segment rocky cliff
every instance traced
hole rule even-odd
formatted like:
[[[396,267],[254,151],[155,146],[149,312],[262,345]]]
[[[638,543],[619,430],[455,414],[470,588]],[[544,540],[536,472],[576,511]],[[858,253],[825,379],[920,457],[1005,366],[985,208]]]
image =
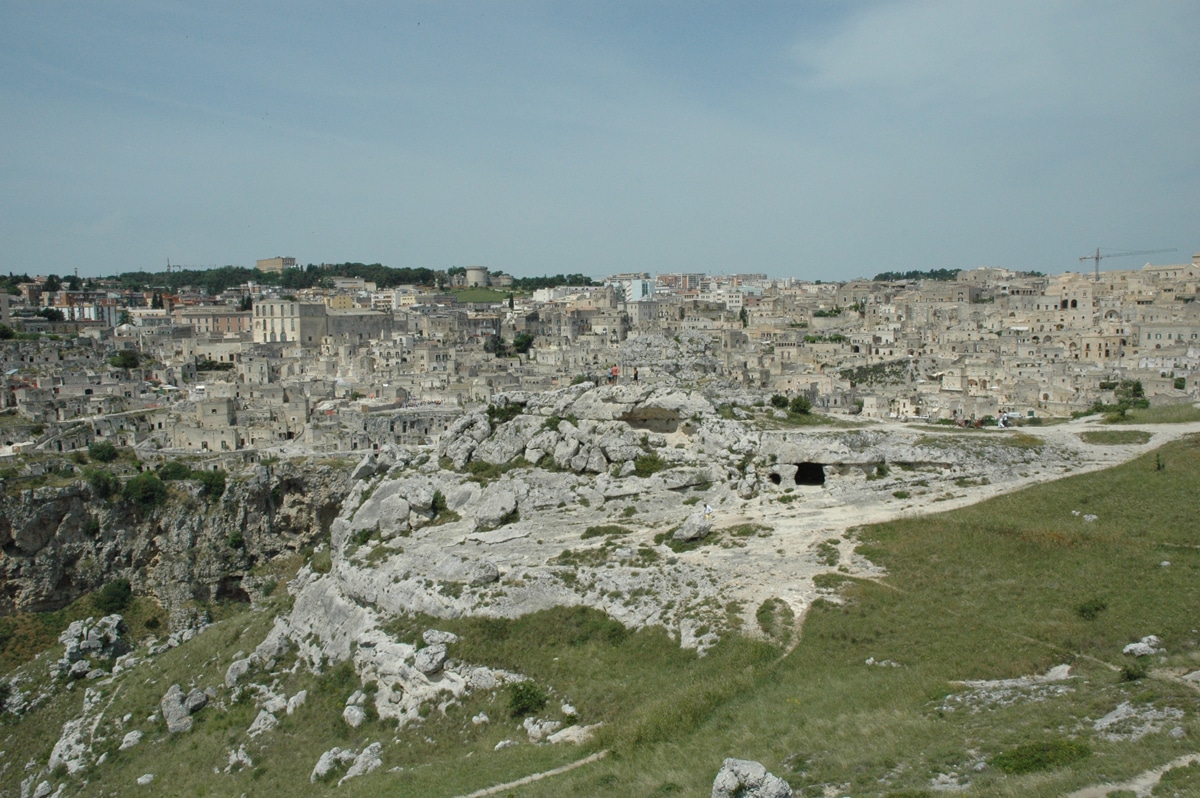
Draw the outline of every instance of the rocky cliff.
[[[170,481],[166,500],[149,510],[125,499],[102,500],[84,479],[57,487],[40,487],[0,496],[0,613],[54,610],[116,578],[128,578],[137,593],[152,594],[171,612],[173,622],[184,618],[197,603],[226,598],[245,598],[254,587],[246,577],[255,565],[283,552],[300,550],[327,534],[350,484],[348,469],[313,464],[305,459],[272,466],[260,465],[231,476],[222,495],[214,500],[205,498],[200,484],[189,480]]]

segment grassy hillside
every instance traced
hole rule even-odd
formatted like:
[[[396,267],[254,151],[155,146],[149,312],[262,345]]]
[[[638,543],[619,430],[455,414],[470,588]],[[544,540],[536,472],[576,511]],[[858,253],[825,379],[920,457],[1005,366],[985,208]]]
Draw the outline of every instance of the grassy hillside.
[[[273,732],[251,741],[244,735],[257,710],[223,688],[223,672],[238,650],[250,651],[270,627],[270,611],[241,612],[103,688],[104,716],[96,727],[94,748],[111,752],[105,764],[67,779],[69,794],[241,795],[454,796],[558,766],[603,749],[611,753],[601,761],[510,791],[519,796],[706,796],[723,757],[756,758],[804,795],[931,796],[934,781],[964,783],[966,796],[1059,796],[1084,785],[1120,780],[1200,748],[1200,691],[1175,677],[1200,667],[1200,441],[1190,438],[1112,470],[1069,478],[950,513],[863,528],[855,532],[860,550],[889,571],[880,582],[851,580],[834,573],[822,578],[829,595],[813,604],[795,650],[743,637],[730,638],[701,658],[680,649],[659,629],[631,632],[596,612],[563,608],[514,621],[399,619],[389,631],[406,641],[433,625],[462,635],[451,656],[526,673],[552,695],[541,717],[560,718],[562,699],[576,706],[580,723],[605,723],[596,741],[583,747],[530,745],[510,711],[509,691],[474,697],[401,732],[375,719],[352,731],[339,720],[344,699],[361,685],[349,669],[335,666],[319,677],[279,662],[278,688],[288,694],[307,687],[310,702]],[[79,711],[83,684],[0,728],[0,795],[15,794],[25,761],[44,761],[65,720]],[[193,732],[172,736],[148,717],[172,682],[219,686],[217,704],[199,712]],[[333,745],[356,747],[383,742],[383,768],[346,784],[307,782],[318,755]],[[1139,739],[1105,739],[1094,722],[1128,701],[1132,712],[1158,727]],[[1076,677],[1065,682],[983,690],[960,682],[1029,676],[1065,662]],[[1170,771],[1156,795],[1200,795],[1200,767]],[[1161,638],[1165,654],[1138,659],[1121,653],[1124,646],[1151,633]],[[239,744],[254,759],[253,767],[218,774]],[[117,753],[122,734],[135,727],[147,733],[139,747]],[[32,679],[44,679],[45,661],[27,666]],[[152,788],[136,788],[136,777],[153,772]],[[482,710],[491,722],[475,726],[470,718]],[[494,751],[505,738],[522,744]]]

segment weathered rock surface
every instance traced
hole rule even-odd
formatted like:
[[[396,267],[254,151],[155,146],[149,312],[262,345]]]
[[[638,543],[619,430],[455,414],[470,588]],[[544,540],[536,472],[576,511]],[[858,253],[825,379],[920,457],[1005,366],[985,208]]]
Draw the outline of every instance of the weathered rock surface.
[[[726,758],[714,781],[711,796],[715,798],[792,798],[793,792],[788,783],[769,773],[763,765],[755,761]]]
[[[381,766],[382,760],[380,755],[382,748],[381,743],[375,742],[365,747],[361,752],[350,749],[333,748],[322,754],[310,775],[310,783],[328,779],[336,769],[349,764],[349,768],[337,782],[339,786],[347,780],[369,773]]]
[[[417,651],[414,657],[414,666],[419,671],[427,676],[435,674],[442,670],[447,654],[447,650],[445,644],[432,644]]]
[[[185,701],[185,697],[179,685],[174,683],[168,690],[161,700],[160,705],[163,718],[170,733],[183,733],[191,730],[194,722]]]
[[[14,541],[0,562],[0,613],[54,610],[118,577],[129,578],[136,593],[152,593],[172,614],[172,625],[187,625],[188,609],[195,601],[242,597],[249,592],[241,582],[255,564],[286,550],[297,550],[325,536],[348,490],[350,473],[303,459],[251,471],[247,478],[229,481],[224,494],[201,513],[185,501],[174,501],[146,513],[123,501],[110,502],[97,498],[84,480],[62,487],[48,487],[0,497],[0,540]],[[241,548],[230,547],[235,531]]]
[[[120,614],[111,614],[96,621],[90,617],[85,620],[72,622],[59,636],[59,642],[64,645],[64,655],[52,666],[52,673],[67,674],[74,678],[84,678],[91,670],[89,656],[104,659],[116,659],[128,653],[133,646],[125,637],[129,630]]]
[[[673,539],[681,541],[693,541],[702,539],[708,536],[712,529],[712,521],[699,512],[689,516],[686,520],[673,534]]]

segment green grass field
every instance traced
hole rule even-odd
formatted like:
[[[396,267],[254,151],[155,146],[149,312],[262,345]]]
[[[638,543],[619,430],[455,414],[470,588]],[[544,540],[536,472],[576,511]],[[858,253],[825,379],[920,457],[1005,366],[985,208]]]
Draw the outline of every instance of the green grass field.
[[[506,302],[511,292],[500,291],[495,289],[485,288],[466,288],[462,289],[452,289],[450,293],[454,295],[459,302],[468,303],[474,302],[481,303],[487,303]]]
[[[269,627],[269,612],[245,612],[216,624],[188,646],[171,651],[107,688],[107,719],[133,713],[129,726],[148,730],[142,746],[117,754],[122,731],[106,721],[97,728],[111,761],[70,782],[69,795],[127,794],[139,774],[155,771],[154,795],[207,796],[326,794],[345,796],[455,796],[558,766],[605,748],[609,757],[505,794],[524,796],[706,796],[724,757],[754,758],[791,783],[798,795],[933,796],[932,780],[958,779],[966,796],[1058,796],[1089,784],[1121,780],[1200,748],[1200,692],[1171,677],[1200,667],[1200,442],[1193,437],[1118,467],[1049,483],[952,512],[857,529],[858,550],[888,570],[883,580],[822,579],[837,589],[837,601],[818,599],[809,610],[794,651],[733,635],[702,657],[680,649],[660,628],[631,632],[593,610],[555,609],[516,620],[399,618],[388,630],[405,641],[432,625],[462,635],[451,655],[473,662],[522,671],[553,693],[546,712],[555,717],[562,699],[577,706],[581,723],[605,723],[594,743],[579,747],[520,745],[494,752],[503,739],[524,740],[518,720],[508,717],[506,693],[473,697],[402,732],[375,719],[353,731],[340,722],[341,705],[358,680],[340,668],[318,678],[303,671],[281,677],[280,690],[311,689],[309,704],[272,733],[250,742],[243,733],[255,714],[247,703],[202,710],[193,733],[174,737],[144,721],[173,680],[217,685],[236,649],[251,650]],[[0,728],[0,745],[10,763],[44,756],[82,697],[77,689]],[[1075,669],[1062,694],[972,706],[963,680],[1011,678],[1040,673],[1065,662]],[[371,741],[384,742],[382,769],[339,787],[307,782],[317,756],[332,745],[359,747]],[[1125,701],[1135,708],[1183,713],[1140,740],[1107,740],[1095,732],[1092,723]],[[1165,654],[1138,663],[1121,649],[1150,633],[1162,638]],[[254,759],[254,768],[229,774],[212,773],[240,743]],[[1196,767],[1167,773],[1180,795],[1196,795]],[[476,727],[469,719],[483,710],[492,722]]]

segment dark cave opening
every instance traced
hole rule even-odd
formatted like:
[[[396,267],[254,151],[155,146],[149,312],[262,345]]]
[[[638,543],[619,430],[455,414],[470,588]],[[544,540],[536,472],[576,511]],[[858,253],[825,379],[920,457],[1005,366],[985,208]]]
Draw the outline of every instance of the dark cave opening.
[[[811,462],[797,463],[797,470],[795,476],[795,482],[798,485],[813,486],[823,486],[825,482],[824,466],[820,463]]]

